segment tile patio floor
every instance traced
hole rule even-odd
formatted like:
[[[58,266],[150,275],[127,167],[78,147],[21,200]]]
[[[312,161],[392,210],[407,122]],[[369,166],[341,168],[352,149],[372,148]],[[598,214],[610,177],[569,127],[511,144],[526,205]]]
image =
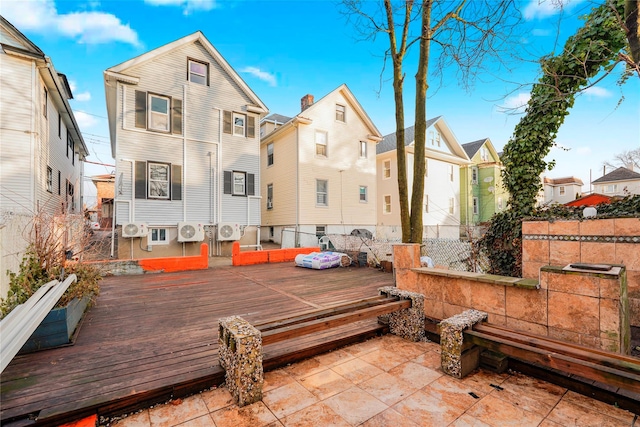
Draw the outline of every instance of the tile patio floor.
[[[555,385],[519,374],[495,374],[481,369],[461,381],[444,375],[440,368],[439,346],[434,343],[412,343],[391,335],[386,335],[297,363],[265,374],[263,401],[238,409],[226,388],[222,387],[167,404],[159,405],[111,423],[118,427],[180,426],[189,427],[363,426],[367,427],[456,426],[536,426],[549,427],[572,426],[632,426],[640,422],[634,414],[589,398]]]

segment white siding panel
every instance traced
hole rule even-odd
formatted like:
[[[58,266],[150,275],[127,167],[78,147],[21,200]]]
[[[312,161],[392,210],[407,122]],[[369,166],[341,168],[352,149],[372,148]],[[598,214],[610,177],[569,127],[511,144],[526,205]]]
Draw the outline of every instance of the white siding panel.
[[[187,163],[184,169],[185,181],[183,186],[187,205],[187,220],[208,223],[214,223],[214,215],[212,211],[215,211],[214,199],[215,187],[217,179],[213,174],[216,166],[216,146],[212,144],[189,141],[187,143]]]

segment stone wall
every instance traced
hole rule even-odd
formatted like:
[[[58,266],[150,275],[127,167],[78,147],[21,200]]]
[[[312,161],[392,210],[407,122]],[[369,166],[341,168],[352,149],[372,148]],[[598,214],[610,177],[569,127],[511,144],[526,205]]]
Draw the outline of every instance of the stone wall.
[[[592,219],[564,221],[528,221],[523,223],[523,252],[522,256],[523,278],[539,278],[540,268],[547,265],[564,266],[571,263],[589,263],[622,265],[626,266],[630,319],[631,326],[640,327],[640,218],[617,218],[613,219]]]

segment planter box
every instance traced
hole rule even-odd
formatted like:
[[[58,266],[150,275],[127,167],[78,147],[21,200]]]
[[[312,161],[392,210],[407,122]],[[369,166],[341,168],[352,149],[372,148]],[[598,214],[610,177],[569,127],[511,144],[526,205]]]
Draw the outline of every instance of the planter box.
[[[86,309],[90,300],[89,296],[82,299],[74,299],[65,307],[51,310],[21,349],[18,354],[22,354],[45,349],[66,345],[71,342],[71,338]]]

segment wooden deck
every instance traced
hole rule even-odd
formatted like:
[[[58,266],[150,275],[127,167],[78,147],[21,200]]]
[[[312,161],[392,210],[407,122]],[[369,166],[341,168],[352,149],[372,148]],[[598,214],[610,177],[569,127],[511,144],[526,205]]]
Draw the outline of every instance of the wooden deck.
[[[74,345],[16,357],[1,375],[0,416],[3,425],[29,423],[28,417],[37,418],[37,424],[51,424],[96,413],[103,415],[127,411],[141,406],[198,391],[223,381],[223,373],[218,364],[217,345],[218,334],[217,319],[238,314],[253,323],[313,308],[320,308],[377,295],[378,287],[392,285],[392,275],[368,268],[343,268],[320,271],[298,268],[289,263],[240,267],[225,267],[193,272],[112,277],[104,279],[97,305],[88,312]],[[332,332],[332,337],[322,333],[310,336],[304,344],[326,350],[328,341],[347,342],[352,334],[375,330],[374,320],[344,326]],[[265,348],[265,367],[274,366],[294,360],[291,355],[297,349],[289,342]]]

